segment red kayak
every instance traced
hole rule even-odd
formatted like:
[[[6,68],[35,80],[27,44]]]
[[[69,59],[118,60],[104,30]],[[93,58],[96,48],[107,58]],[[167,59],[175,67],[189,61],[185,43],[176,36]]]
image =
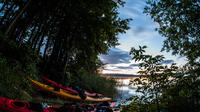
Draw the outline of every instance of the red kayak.
[[[64,87],[60,84],[56,83],[56,82],[49,79],[43,76],[42,75],[42,79],[47,82],[48,82],[57,87],[65,90],[70,91],[74,93],[78,94],[78,91],[73,89],[69,87]],[[87,92],[89,91],[84,91],[87,96],[91,96],[92,97],[96,96],[99,97],[103,97],[103,95],[101,94],[93,93]]]
[[[45,104],[35,103],[29,103],[17,100],[8,99],[3,97],[0,97],[0,112],[96,112],[95,109],[95,107],[91,105],[83,105],[69,104],[71,103],[67,104],[62,105],[64,106],[59,106],[53,105],[49,106]]]
[[[8,99],[3,97],[0,97],[0,112],[94,112],[94,106],[92,109],[87,107],[87,109],[84,105],[83,107],[78,105],[70,104],[66,104],[63,106],[48,106],[43,104],[35,103],[29,103],[17,100]]]
[[[69,104],[71,103],[65,104],[62,106],[54,106],[56,105],[49,106],[45,105],[47,104],[33,103],[29,103],[17,100],[8,99],[3,97],[0,97],[0,112],[112,112],[111,107],[112,109],[115,104],[115,102],[103,102],[99,104],[83,105]]]
[[[29,103],[17,100],[7,99],[3,97],[0,97],[0,111],[3,112],[57,112],[49,108],[42,108],[42,105],[38,106],[40,105],[38,104]]]

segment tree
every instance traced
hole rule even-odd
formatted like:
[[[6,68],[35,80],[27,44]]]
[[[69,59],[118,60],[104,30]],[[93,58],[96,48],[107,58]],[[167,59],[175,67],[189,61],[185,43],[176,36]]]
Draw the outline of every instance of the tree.
[[[98,54],[106,53],[109,47],[118,45],[117,34],[126,32],[124,31],[130,28],[126,25],[131,19],[122,19],[118,17],[117,8],[125,3],[120,0],[103,0],[105,1],[91,0],[85,1],[79,0],[75,1],[71,0],[62,0],[58,1],[56,0],[52,0],[47,2],[42,0],[35,0],[13,1],[6,0],[1,2],[2,7],[0,10],[0,31],[8,36],[12,40],[16,41],[19,47],[23,44],[29,45],[38,55],[42,54],[43,62],[41,66],[43,68],[41,69],[43,73],[48,74],[54,78],[53,74],[57,74],[59,80],[67,69],[69,73],[70,72],[82,68],[86,69],[89,72],[95,72],[97,67],[98,59]]]
[[[197,93],[199,92],[195,90],[194,91],[189,88],[192,88],[187,86],[197,85],[199,84],[199,80],[198,78],[200,74],[200,49],[199,51],[200,45],[199,29],[200,23],[200,1],[198,0],[175,0],[177,1],[169,0],[168,1],[162,0],[148,0],[147,5],[144,10],[144,13],[149,14],[150,14],[152,18],[155,22],[159,23],[160,27],[157,29],[160,34],[165,37],[166,37],[162,50],[170,51],[171,50],[174,55],[179,54],[188,58],[188,64],[185,65],[187,69],[186,71],[187,71],[188,76],[186,77],[177,84],[180,86],[175,86],[179,89],[181,84],[185,89],[185,93],[188,98],[185,99],[189,99],[194,105],[195,106],[199,105],[199,103],[194,103],[195,102],[199,102],[194,100],[195,99],[199,100]],[[189,93],[191,95],[188,95],[188,91]],[[198,110],[196,107],[194,108]]]
[[[162,36],[166,37],[166,39],[163,46],[162,51],[164,50],[168,51],[172,50],[173,55],[174,54],[179,54],[185,56],[189,59],[190,63],[197,62],[199,62],[200,52],[200,35],[199,31],[200,21],[200,1],[198,0],[147,0],[147,5],[144,10],[144,13],[149,14],[153,20],[159,24],[160,26],[157,30]]]
[[[132,98],[131,99],[133,102],[133,106],[136,107],[138,107],[134,105],[140,105],[140,108],[138,112],[143,111],[155,111],[160,112],[163,108],[161,98],[163,94],[164,93],[168,90],[170,86],[169,83],[172,81],[168,80],[171,78],[169,77],[173,77],[173,72],[177,72],[177,68],[174,63],[170,67],[162,65],[161,63],[164,59],[165,58],[161,55],[153,56],[145,54],[145,50],[146,46],[141,47],[140,45],[138,50],[134,48],[131,49],[130,54],[133,55],[133,60],[138,61],[142,61],[139,65],[140,69],[142,70],[137,73],[142,74],[142,76],[141,77],[136,79],[132,81],[131,82],[130,84],[138,85],[137,93],[138,92],[142,93],[141,94],[141,96],[135,96]]]
[[[198,71],[192,71],[194,70],[192,66],[188,65],[182,68],[177,67],[174,63],[170,66],[160,64],[163,60],[165,58],[161,55],[153,56],[145,54],[145,50],[146,46],[141,47],[140,45],[139,50],[138,50],[134,48],[131,49],[130,54],[133,55],[133,59],[136,61],[140,61],[141,63],[140,62],[139,66],[141,70],[138,73],[143,75],[141,77],[131,81],[130,85],[137,85],[138,87],[136,91],[140,93],[140,95],[136,95],[128,99],[127,100],[127,101],[132,102],[128,105],[123,107],[123,111],[127,111],[142,112],[155,112],[155,111],[159,112],[162,111],[160,110],[169,112],[174,111],[178,112],[183,111],[195,111],[193,112],[199,111],[199,101],[200,97],[199,92],[199,86],[200,80],[196,78],[195,73]]]
[[[144,13],[150,14],[151,18],[161,26],[156,29],[162,36],[166,37],[163,47],[161,51],[172,51],[173,55],[179,54],[188,58],[188,63],[183,67],[178,69],[177,67],[172,64],[171,67],[163,66],[158,63],[163,60],[163,56],[157,56],[153,57],[149,55],[144,54],[145,50],[143,49],[147,47],[142,47],[138,50],[132,47],[130,54],[133,54],[133,59],[137,61],[139,60],[143,61],[140,65],[141,71],[138,73],[144,74],[146,79],[148,80],[147,83],[140,79],[138,79],[132,82],[140,85],[137,91],[143,94],[140,96],[135,96],[129,99],[129,100],[133,102],[129,105],[124,107],[125,112],[131,108],[137,112],[146,111],[158,111],[163,110],[167,112],[176,111],[174,112],[189,111],[198,112],[200,104],[199,101],[200,97],[199,94],[199,86],[200,82],[199,78],[200,70],[200,64],[199,60],[200,56],[200,39],[199,35],[200,17],[200,0],[175,0],[177,1],[169,0],[148,0],[147,5],[144,10]]]

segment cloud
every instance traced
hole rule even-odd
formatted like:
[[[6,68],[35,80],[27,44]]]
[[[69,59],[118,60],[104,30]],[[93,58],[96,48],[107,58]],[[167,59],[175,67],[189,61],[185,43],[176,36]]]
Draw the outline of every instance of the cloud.
[[[105,70],[114,72],[118,72],[122,70],[116,69],[103,69]]]
[[[121,69],[132,69],[134,67],[128,66],[124,67],[126,66],[120,66],[116,68]]]
[[[135,27],[135,31],[134,32],[136,35],[142,33],[146,31],[144,27]]]
[[[131,1],[127,2],[126,6],[127,5],[126,7],[130,9],[132,9],[132,11],[137,11],[135,12],[143,13],[143,10],[145,5],[145,1],[140,1],[142,0],[136,1],[129,0]]]
[[[136,67],[140,65],[138,64],[132,64],[129,66],[134,67]]]
[[[139,70],[140,69],[136,66],[132,67],[134,66],[129,66],[132,64],[125,64],[127,65],[121,64],[108,64],[108,66],[104,68],[103,73],[115,73],[130,74],[137,74],[137,73]]]
[[[128,70],[129,69],[133,69],[134,67],[138,67],[140,65],[138,64],[130,64],[127,66],[121,66],[123,65],[119,66],[114,66],[118,69],[124,69]]]
[[[100,58],[106,65],[103,72],[106,73],[131,73],[136,74],[139,70],[139,64],[135,63],[131,58],[131,57],[128,52],[130,51],[131,47],[135,47],[137,48],[138,46],[147,45],[148,47],[146,51],[146,53],[154,56],[156,55],[160,55],[160,49],[162,48],[164,37],[162,37],[159,33],[155,31],[155,28],[159,28],[159,24],[154,22],[149,15],[147,17],[147,15],[143,13],[144,6],[146,5],[145,0],[126,0],[126,3],[124,7],[120,7],[118,10],[120,14],[119,13],[119,17],[123,19],[128,18],[132,18],[133,20],[129,22],[130,29],[125,32],[127,33],[123,34],[119,34],[118,36],[120,45],[116,48],[112,48],[108,53],[108,55],[101,55],[99,56]],[[163,55],[168,58],[160,63],[163,64],[170,64],[178,61],[178,63],[182,63],[187,62],[182,59],[184,58],[177,58],[176,60],[176,57],[166,53]]]
[[[170,64],[174,63],[174,60],[163,60],[163,61],[159,63],[161,64]]]
[[[105,63],[110,64],[115,64],[126,63],[130,63],[130,61],[132,58],[129,54],[129,53],[120,49],[116,48],[111,48],[107,55],[101,55],[99,56],[101,60]]]
[[[119,10],[121,11],[119,12],[123,12],[121,15],[121,17],[123,17],[122,14],[123,15],[130,18],[138,18],[140,16],[138,14],[133,12],[133,11],[126,9],[123,8]]]
[[[146,40],[157,37],[158,35],[158,33],[156,32],[152,32],[153,29],[149,29],[142,27],[138,26],[140,27],[135,27],[133,30],[133,32],[134,36],[138,38],[142,38],[144,42],[145,39]]]

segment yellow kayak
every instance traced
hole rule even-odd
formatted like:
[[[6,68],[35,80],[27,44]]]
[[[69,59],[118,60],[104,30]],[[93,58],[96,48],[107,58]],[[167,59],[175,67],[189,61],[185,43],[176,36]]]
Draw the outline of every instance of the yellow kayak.
[[[29,80],[33,83],[33,84],[38,90],[48,92],[54,95],[59,96],[63,98],[70,99],[78,100],[87,101],[96,102],[111,101],[111,98],[105,97],[99,98],[95,98],[87,96],[85,100],[81,99],[81,97],[77,94],[78,95],[70,94],[71,93],[65,90],[61,89],[59,91],[55,91],[54,89],[55,88],[48,85],[46,85],[32,79]]]

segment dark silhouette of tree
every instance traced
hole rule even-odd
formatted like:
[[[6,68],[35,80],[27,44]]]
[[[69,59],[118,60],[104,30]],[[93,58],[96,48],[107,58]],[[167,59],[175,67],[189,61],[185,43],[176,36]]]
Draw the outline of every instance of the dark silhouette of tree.
[[[160,25],[160,27],[156,30],[163,36],[167,38],[164,42],[163,48],[162,50],[170,51],[171,49],[173,54],[179,54],[187,57],[190,61],[191,62],[199,61],[200,60],[196,60],[200,57],[200,39],[199,35],[200,17],[200,1],[198,0],[175,0],[177,1],[169,0],[150,0],[146,3],[148,4],[145,8],[144,12],[151,15],[152,19]]]
[[[199,29],[200,23],[200,0],[148,0],[147,5],[144,10],[144,13],[149,14],[154,21],[158,23],[160,27],[156,29],[162,36],[166,37],[162,50],[171,51],[173,55],[179,54],[188,58],[188,63],[180,68],[172,64],[171,67],[165,66],[158,63],[164,58],[160,55],[153,57],[144,53],[146,46],[142,47],[139,47],[139,50],[132,48],[130,53],[135,61],[144,61],[140,65],[141,71],[138,73],[144,74],[146,79],[141,78],[131,82],[134,84],[139,85],[137,91],[141,93],[141,96],[134,96],[127,101],[131,101],[130,105],[124,106],[122,111],[149,112],[158,112],[162,111],[171,112],[177,112],[186,111],[199,112],[200,102],[199,103],[200,96],[199,89],[200,79],[199,81],[200,69],[200,45]],[[143,80],[148,80],[146,82]]]
[[[126,26],[130,19],[122,19],[118,17],[117,8],[125,3],[120,0],[102,0],[104,1],[92,0],[85,1],[79,0],[58,0],[60,1],[54,0],[49,1],[41,0],[29,0],[17,1],[5,0],[0,3],[2,6],[0,9],[0,31],[4,34],[8,36],[8,38],[17,42],[19,47],[23,45],[29,45],[36,53],[41,55],[43,62],[41,71],[46,74],[53,75],[60,79],[66,70],[70,72],[74,71],[76,74],[76,69],[84,68],[86,70],[91,73],[95,72],[98,66],[98,55],[107,52],[108,48],[112,46],[118,45],[118,41],[117,36],[120,33],[124,33],[130,27]]]

